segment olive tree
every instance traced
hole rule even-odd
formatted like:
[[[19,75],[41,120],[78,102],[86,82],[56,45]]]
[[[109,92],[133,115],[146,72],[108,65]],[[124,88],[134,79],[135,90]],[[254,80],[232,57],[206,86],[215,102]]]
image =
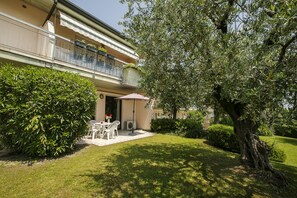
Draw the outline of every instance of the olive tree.
[[[122,3],[128,3],[130,9],[126,14],[123,24],[126,28],[126,34],[138,47],[138,53],[146,59],[145,66],[148,74],[161,71],[174,71],[183,70],[187,77],[182,79],[174,77],[176,81],[182,83],[191,90],[192,98],[213,97],[223,109],[233,120],[235,133],[240,145],[240,159],[242,163],[254,168],[271,172],[273,176],[281,181],[285,181],[281,175],[274,170],[269,161],[268,156],[269,148],[255,133],[263,120],[263,112],[276,112],[288,92],[296,92],[297,70],[297,44],[296,39],[297,35],[297,6],[294,0],[283,1],[279,0],[260,0],[256,1],[232,0],[174,0],[170,1],[150,0],[122,0]],[[150,78],[153,87],[146,85],[146,89],[151,90],[158,84],[159,79],[156,74],[156,79]],[[182,64],[172,64],[172,61],[182,62]],[[165,60],[170,60],[171,64],[167,65]]]

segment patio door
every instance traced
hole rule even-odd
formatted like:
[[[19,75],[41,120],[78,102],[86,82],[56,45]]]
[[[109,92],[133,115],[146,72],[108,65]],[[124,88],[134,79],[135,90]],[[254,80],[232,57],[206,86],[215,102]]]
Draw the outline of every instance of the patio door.
[[[122,101],[117,99],[115,98],[117,97],[107,96],[104,98],[106,99],[105,104],[106,104],[105,107],[105,114],[108,115],[112,114],[112,118],[111,121],[113,121],[117,120],[121,121],[121,109]]]

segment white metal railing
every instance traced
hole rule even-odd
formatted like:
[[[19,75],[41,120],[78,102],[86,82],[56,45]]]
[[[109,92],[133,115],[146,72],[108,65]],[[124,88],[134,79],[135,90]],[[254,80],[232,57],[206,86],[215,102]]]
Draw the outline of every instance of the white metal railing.
[[[73,41],[26,22],[0,12],[0,25],[1,29],[0,38],[0,46],[3,48],[20,52],[25,54],[32,55],[52,61],[57,60],[95,71],[103,73],[120,78],[122,78],[123,72],[123,64],[126,63],[115,58],[109,58],[88,50],[89,49],[77,47]]]

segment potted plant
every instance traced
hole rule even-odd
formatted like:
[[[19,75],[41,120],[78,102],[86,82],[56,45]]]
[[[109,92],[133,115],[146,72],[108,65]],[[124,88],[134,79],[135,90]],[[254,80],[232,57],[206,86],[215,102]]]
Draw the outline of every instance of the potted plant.
[[[107,50],[105,48],[101,47],[99,47],[98,50],[98,52],[97,52],[99,55],[106,56]]]
[[[123,66],[124,69],[123,72],[123,83],[126,84],[136,86],[140,85],[139,84],[139,80],[140,82],[141,77],[144,73],[143,69],[139,66],[134,64],[135,63],[129,63]]]
[[[115,57],[113,55],[109,54],[107,54],[107,57],[110,59],[114,59]]]
[[[112,119],[112,114],[109,115],[109,116],[105,114],[105,119],[106,119],[108,123],[110,123],[110,119]]]
[[[86,48],[86,44],[84,40],[82,40],[76,39],[74,42],[76,46],[78,46],[82,48]]]
[[[91,44],[87,44],[86,48],[90,51],[95,52],[93,53],[97,53],[97,50],[95,45]]]

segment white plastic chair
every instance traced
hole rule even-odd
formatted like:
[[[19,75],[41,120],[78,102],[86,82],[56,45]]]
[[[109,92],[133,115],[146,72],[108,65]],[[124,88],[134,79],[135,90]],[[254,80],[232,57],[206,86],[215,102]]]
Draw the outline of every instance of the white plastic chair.
[[[93,124],[92,135],[92,139],[93,141],[98,134],[100,139],[101,138],[103,137],[102,134],[102,133],[104,129],[105,128],[101,125],[103,124],[98,123],[94,123],[96,124]]]
[[[117,137],[118,135],[118,126],[120,125],[120,121],[117,120],[113,122],[116,126],[115,130]]]
[[[113,122],[114,123],[111,123],[109,127],[106,129],[104,131],[107,136],[107,140],[109,140],[111,136],[111,138],[113,138],[115,133],[116,130],[117,132],[117,128],[118,124]]]
[[[88,127],[88,131],[87,136],[91,137],[93,133],[93,129],[94,125],[96,122],[96,120],[91,120],[90,122],[89,120]]]

